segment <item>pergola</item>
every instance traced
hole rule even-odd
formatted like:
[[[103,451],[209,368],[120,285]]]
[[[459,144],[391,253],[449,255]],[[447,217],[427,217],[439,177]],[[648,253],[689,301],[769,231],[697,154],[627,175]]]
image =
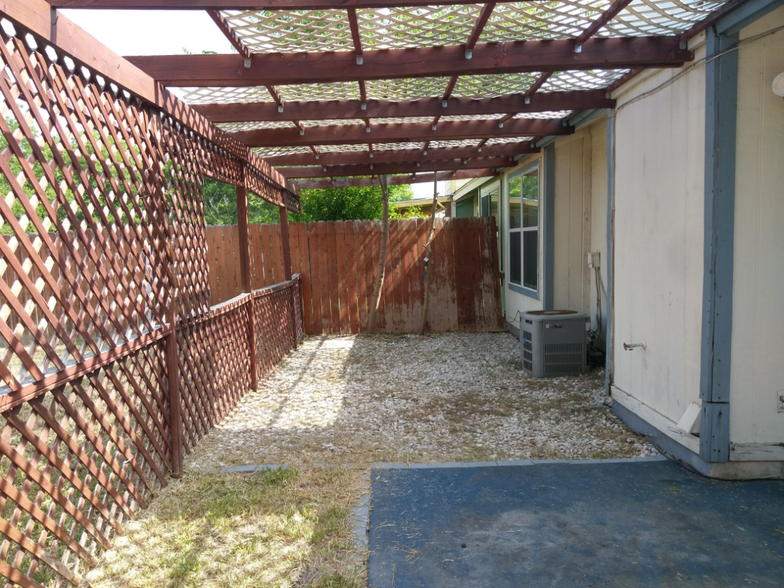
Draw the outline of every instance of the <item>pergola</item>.
[[[206,9],[238,53],[131,57],[127,58],[162,84],[176,90],[192,108],[249,146],[302,188],[370,184],[375,174],[388,174],[393,184],[433,181],[434,177],[455,179],[487,176],[514,164],[525,154],[537,152],[544,138],[572,133],[574,120],[581,112],[614,107],[613,90],[646,68],[679,67],[694,58],[686,43],[721,15],[745,3],[716,0],[580,0],[471,3],[464,0],[171,0],[48,0],[53,8]]]

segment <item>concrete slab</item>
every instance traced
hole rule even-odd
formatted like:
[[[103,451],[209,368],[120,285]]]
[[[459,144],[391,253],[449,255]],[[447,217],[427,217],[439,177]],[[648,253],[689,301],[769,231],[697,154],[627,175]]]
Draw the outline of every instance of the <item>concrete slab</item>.
[[[566,462],[529,466],[373,469],[369,537],[369,586],[377,588],[452,587],[543,587],[554,586],[603,587],[723,587],[732,586],[781,587],[784,576],[784,481],[730,482],[706,479],[666,460],[571,464]]]

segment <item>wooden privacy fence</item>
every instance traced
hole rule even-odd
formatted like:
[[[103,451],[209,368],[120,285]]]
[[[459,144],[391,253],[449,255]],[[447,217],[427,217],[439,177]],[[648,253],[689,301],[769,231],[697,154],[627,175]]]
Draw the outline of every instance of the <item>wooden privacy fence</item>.
[[[167,482],[167,472],[180,473],[183,457],[296,342],[302,331],[300,278],[285,272],[276,275],[277,286],[254,290],[248,282],[230,301],[211,307],[202,187],[204,175],[238,186],[238,197],[251,192],[282,208],[298,211],[298,198],[276,173],[245,146],[209,124],[140,72],[132,73],[107,52],[99,59],[81,45],[92,40],[75,35],[64,17],[42,27],[34,15],[50,18],[49,6],[37,0],[2,3],[15,29],[0,28],[0,371],[0,574],[9,584],[35,588],[45,585],[81,585],[83,567],[93,565],[128,519],[133,519]],[[72,51],[83,54],[66,56],[50,39],[62,26]],[[133,93],[111,76],[123,74],[145,92]],[[29,18],[38,28],[26,29],[22,18]]]
[[[354,334],[366,330],[369,305],[377,272],[381,230],[381,221],[338,221],[289,224],[292,266],[302,277],[304,328],[308,334]],[[431,332],[503,330],[496,226],[493,218],[457,218],[448,220],[436,219],[431,259],[429,263],[431,296],[428,321]],[[386,275],[379,312],[378,326],[382,333],[416,333],[421,323],[424,294],[425,247],[430,219],[390,220]],[[238,226],[207,227],[206,232],[213,304],[234,296],[240,289]],[[250,229],[250,255],[254,288],[274,283],[282,271],[281,237],[279,225],[253,225]]]

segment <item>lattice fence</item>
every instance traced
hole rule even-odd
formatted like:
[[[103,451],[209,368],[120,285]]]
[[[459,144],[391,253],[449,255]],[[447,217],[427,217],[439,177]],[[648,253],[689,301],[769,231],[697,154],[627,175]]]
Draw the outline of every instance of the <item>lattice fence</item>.
[[[225,304],[211,308],[202,188],[203,176],[241,186],[271,202],[297,211],[298,197],[276,181],[267,163],[216,128],[206,137],[176,121],[183,119],[141,99],[14,23],[0,30],[0,322],[0,572],[7,586],[80,585],[85,567],[93,565],[128,519],[133,519],[165,484],[168,471],[179,472],[183,454],[227,415],[256,380],[255,369],[265,372],[295,345],[302,326],[298,277],[274,288],[243,295]]]

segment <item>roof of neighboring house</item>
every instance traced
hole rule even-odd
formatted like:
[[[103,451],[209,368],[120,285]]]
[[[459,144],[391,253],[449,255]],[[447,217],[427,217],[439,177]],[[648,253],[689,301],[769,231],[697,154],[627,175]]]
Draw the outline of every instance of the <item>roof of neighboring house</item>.
[[[394,206],[398,208],[425,207],[432,207],[432,198],[418,198],[416,199],[404,200],[391,203]],[[445,204],[452,202],[452,195],[440,197],[437,198],[437,211],[441,211],[445,210]]]

